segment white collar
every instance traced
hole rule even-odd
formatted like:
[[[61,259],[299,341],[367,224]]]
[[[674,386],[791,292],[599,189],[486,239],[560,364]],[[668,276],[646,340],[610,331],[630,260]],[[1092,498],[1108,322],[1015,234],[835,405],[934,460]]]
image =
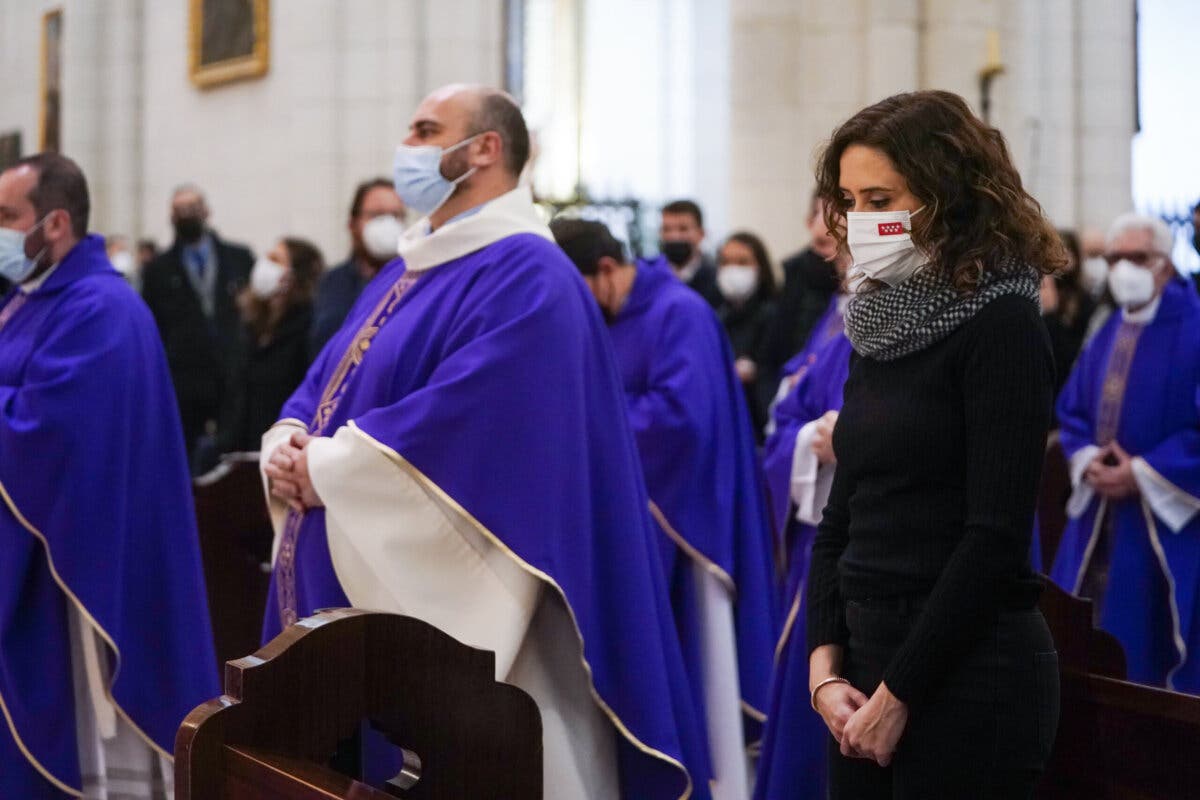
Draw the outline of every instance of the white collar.
[[[689,283],[696,275],[703,265],[703,255],[698,247],[692,259],[681,267],[676,269],[676,274],[683,283]]]
[[[397,251],[404,260],[408,271],[420,272],[462,257],[508,237],[523,233],[532,233],[553,242],[553,237],[546,223],[533,203],[531,190],[526,186],[519,187],[490,201],[475,214],[448,223],[429,234],[428,220],[423,220],[410,227],[401,238]]]
[[[1126,309],[1122,309],[1123,321],[1135,324],[1140,324],[1144,325],[1153,322],[1161,304],[1162,296],[1160,292],[1153,300],[1144,307],[1135,312],[1132,312]]]
[[[36,292],[49,278],[57,269],[61,261],[53,265],[38,277],[24,282],[19,285],[20,291],[27,295]]]

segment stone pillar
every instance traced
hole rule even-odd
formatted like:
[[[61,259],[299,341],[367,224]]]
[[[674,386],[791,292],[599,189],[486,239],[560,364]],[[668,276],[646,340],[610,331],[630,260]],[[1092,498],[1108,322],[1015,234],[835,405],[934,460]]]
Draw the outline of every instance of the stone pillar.
[[[1131,168],[1136,73],[1134,43],[1134,0],[1075,0],[1075,20],[1081,79],[1077,90],[1078,132],[1076,196],[1077,224],[1105,229],[1114,218],[1132,207]]]
[[[865,41],[866,68],[864,105],[897,93],[918,89],[920,82],[921,29],[922,22],[920,0],[869,0],[867,7]]]

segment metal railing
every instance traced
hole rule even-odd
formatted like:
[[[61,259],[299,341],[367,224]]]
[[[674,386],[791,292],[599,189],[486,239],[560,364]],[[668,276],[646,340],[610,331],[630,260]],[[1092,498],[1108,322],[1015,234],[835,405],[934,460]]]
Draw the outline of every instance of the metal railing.
[[[1168,224],[1174,237],[1174,245],[1171,253],[1173,262],[1180,271],[1186,273],[1200,272],[1200,255],[1193,244],[1194,228],[1192,209],[1196,201],[1192,199],[1175,198],[1170,200],[1160,199],[1142,203],[1139,210],[1143,213],[1158,217]]]

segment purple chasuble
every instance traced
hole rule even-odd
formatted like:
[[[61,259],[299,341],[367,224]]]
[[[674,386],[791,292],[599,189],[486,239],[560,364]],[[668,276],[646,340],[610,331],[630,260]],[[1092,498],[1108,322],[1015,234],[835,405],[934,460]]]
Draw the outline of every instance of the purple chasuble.
[[[785,377],[799,377],[809,368],[824,345],[842,333],[844,329],[844,316],[838,306],[839,295],[835,294],[831,297],[828,307],[814,326],[803,348],[786,362],[781,369],[780,374]]]
[[[658,564],[657,538],[603,320],[577,270],[554,244],[531,232],[509,237],[406,279],[403,259],[392,260],[366,288],[343,328],[332,338],[280,414],[325,437],[350,422],[401,457],[470,514],[520,562],[535,571],[565,600],[578,626],[594,689],[617,738],[621,785],[624,797],[653,798],[709,797],[703,747],[687,692],[687,681]],[[299,519],[290,564],[282,563],[288,542],[282,543],[273,576],[263,637],[270,638],[281,630],[281,598],[301,617],[323,607],[349,604],[331,564],[323,509],[314,509]]]
[[[1068,459],[1085,446],[1117,441],[1132,457],[1141,457],[1153,472],[1153,480],[1200,499],[1200,302],[1190,282],[1178,277],[1165,287],[1155,318],[1144,326],[1126,323],[1121,313],[1114,314],[1083,351],[1058,401],[1062,443]],[[1176,533],[1166,525],[1141,496],[1110,502],[1096,495],[1082,515],[1067,523],[1050,576],[1068,591],[1078,591],[1107,522],[1111,537],[1109,576],[1100,619],[1101,626],[1117,637],[1125,650],[1129,680],[1200,694],[1200,592],[1200,515],[1195,515]]]
[[[734,368],[732,351],[719,320],[705,300],[674,277],[665,259],[637,262],[637,274],[628,299],[609,326],[649,494],[663,532],[659,540],[678,627],[698,708],[703,712],[700,653],[700,620],[695,607],[693,561],[711,570],[732,593],[745,730],[750,744],[760,739],[770,675],[771,655],[778,629],[773,579],[772,540],[749,414]]]
[[[130,725],[162,755],[172,754],[177,727],[194,707],[219,694],[188,471],[176,401],[157,329],[146,306],[107,261],[103,239],[90,235],[76,245],[40,288],[26,296],[11,290],[0,309],[0,638],[0,693],[6,725],[0,725],[0,798],[60,798],[81,791],[68,614],[76,610],[106,645],[113,703]]]

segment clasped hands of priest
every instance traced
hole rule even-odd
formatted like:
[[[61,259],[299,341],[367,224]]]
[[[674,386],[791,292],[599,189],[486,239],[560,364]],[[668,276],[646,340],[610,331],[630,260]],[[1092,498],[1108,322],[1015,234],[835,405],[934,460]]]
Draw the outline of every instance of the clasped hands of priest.
[[[309,509],[323,506],[323,502],[314,489],[308,469],[307,446],[316,438],[304,432],[297,432],[292,435],[288,441],[275,449],[263,470],[269,479],[269,490],[272,495],[285,503],[293,510],[302,513]]]
[[[1105,499],[1117,501],[1138,495],[1139,489],[1133,469],[1133,458],[1114,440],[1100,449],[1084,471],[1083,480]]]

